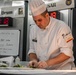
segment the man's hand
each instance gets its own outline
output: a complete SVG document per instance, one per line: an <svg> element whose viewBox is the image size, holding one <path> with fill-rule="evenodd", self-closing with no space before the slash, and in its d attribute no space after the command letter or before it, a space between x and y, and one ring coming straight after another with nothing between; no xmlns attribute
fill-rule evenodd
<svg viewBox="0 0 76 75"><path fill-rule="evenodd" d="M45 61L41 61L39 62L38 63L38 68L47 68L48 66L48 65Z"/></svg>
<svg viewBox="0 0 76 75"><path fill-rule="evenodd" d="M33 60L29 62L29 67L34 68L38 67L38 63L37 60Z"/></svg>

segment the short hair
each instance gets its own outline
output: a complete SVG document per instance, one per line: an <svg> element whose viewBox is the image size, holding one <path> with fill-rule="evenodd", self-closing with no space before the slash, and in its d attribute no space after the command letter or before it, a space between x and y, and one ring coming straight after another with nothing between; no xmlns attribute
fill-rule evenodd
<svg viewBox="0 0 76 75"><path fill-rule="evenodd" d="M41 14L44 18L47 12L48 13L47 9Z"/></svg>

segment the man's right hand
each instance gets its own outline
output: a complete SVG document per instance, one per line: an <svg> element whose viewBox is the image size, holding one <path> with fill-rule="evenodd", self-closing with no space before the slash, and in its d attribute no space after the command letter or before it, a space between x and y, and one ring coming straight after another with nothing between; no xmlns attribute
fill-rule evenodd
<svg viewBox="0 0 76 75"><path fill-rule="evenodd" d="M29 67L34 68L38 67L38 63L37 60L33 60L29 62Z"/></svg>

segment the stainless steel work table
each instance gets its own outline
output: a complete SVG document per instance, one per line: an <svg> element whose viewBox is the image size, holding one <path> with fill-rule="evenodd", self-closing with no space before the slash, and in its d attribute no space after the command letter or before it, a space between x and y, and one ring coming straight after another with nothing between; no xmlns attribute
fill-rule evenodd
<svg viewBox="0 0 76 75"><path fill-rule="evenodd" d="M74 67L73 66L72 70L51 70L39 69L27 68L28 67L24 68L25 67L21 68L14 68L11 67L7 68L0 68L0 75L4 74L8 75L7 74L11 75L9 74L20 75L76 75L76 68ZM28 62L21 62L22 65L27 65Z"/></svg>
<svg viewBox="0 0 76 75"><path fill-rule="evenodd" d="M0 73L3 74L14 74L27 75L76 75L76 70L43 70L39 69L41 70L0 70Z"/></svg>

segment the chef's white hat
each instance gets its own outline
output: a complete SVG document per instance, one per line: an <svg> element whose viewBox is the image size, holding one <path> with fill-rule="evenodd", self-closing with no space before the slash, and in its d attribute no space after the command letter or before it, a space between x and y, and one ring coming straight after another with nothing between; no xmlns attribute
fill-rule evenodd
<svg viewBox="0 0 76 75"><path fill-rule="evenodd" d="M45 11L46 9L46 4L41 0L29 0L29 5L33 16L35 16L39 15Z"/></svg>

